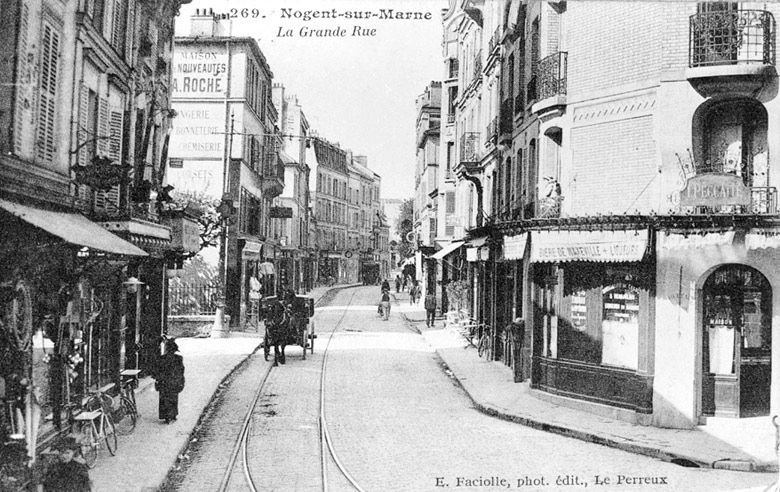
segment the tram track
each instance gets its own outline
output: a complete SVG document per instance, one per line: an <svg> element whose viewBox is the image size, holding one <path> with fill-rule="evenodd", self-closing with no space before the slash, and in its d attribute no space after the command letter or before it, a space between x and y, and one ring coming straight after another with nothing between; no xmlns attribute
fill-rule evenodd
<svg viewBox="0 0 780 492"><path fill-rule="evenodd" d="M322 358L320 370L318 427L320 446L320 458L322 486L322 492L330 491L329 484L337 477L329 477L328 468L330 463L334 464L340 475L350 484L353 489L362 492L364 490L351 475L338 457L329 433L325 408L325 398L327 363L330 344L335 333L341 326L358 290L354 288L349 301L344 307L338 320L334 325L322 350ZM263 394L267 382L276 368L272 366L265 373L263 377L256 387L252 400L242 422L241 428L234 444L229 460L217 491L222 492L227 491L238 472L236 468L237 460L241 459L240 471L243 476L243 482L248 490L255 492L259 490L250 468L251 458L249 451L250 445L250 431L258 402ZM335 296L330 291L317 302L316 307L322 307L331 301ZM337 289L342 291L347 289Z"/></svg>

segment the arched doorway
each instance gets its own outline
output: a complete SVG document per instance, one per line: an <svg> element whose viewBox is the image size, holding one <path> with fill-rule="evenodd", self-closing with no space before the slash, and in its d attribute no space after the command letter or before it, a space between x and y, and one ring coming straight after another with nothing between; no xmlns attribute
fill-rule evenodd
<svg viewBox="0 0 780 492"><path fill-rule="evenodd" d="M766 277L755 269L745 265L729 264L718 268L709 275L702 289L703 306L702 399L702 414L707 415L739 417L769 415L771 367L771 320L772 298L771 287Z"/></svg>

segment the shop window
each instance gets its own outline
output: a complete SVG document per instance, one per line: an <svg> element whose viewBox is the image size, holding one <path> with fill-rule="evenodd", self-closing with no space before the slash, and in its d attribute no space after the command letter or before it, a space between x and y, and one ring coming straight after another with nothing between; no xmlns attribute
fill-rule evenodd
<svg viewBox="0 0 780 492"><path fill-rule="evenodd" d="M633 369L637 368L639 316L639 293L634 287L618 284L603 289L602 348L602 364Z"/></svg>

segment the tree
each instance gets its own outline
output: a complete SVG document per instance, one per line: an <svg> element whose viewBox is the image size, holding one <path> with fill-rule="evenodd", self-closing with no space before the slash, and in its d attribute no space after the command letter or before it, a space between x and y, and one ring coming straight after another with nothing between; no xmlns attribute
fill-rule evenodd
<svg viewBox="0 0 780 492"><path fill-rule="evenodd" d="M179 210L183 211L186 208L196 208L200 209L200 214L196 219L199 225L200 233L200 247L201 249L211 246L217 246L224 225L229 218L223 215L219 210L220 200L209 196L204 193L192 193L172 192L171 197L173 202L170 206L170 210Z"/></svg>
<svg viewBox="0 0 780 492"><path fill-rule="evenodd" d="M398 231L401 239L398 247L398 251L401 258L405 258L411 255L416 246L413 242L409 242L407 237L413 229L414 219L414 198L407 198L402 203L399 209L399 213L396 222L396 228Z"/></svg>

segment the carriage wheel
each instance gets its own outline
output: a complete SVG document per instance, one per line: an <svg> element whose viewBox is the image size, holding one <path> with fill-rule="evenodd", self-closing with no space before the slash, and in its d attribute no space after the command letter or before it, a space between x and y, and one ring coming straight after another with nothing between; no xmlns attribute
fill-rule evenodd
<svg viewBox="0 0 780 492"><path fill-rule="evenodd" d="M310 322L310 327L308 336L310 345L310 353L313 354L314 340L314 322L312 319Z"/></svg>
<svg viewBox="0 0 780 492"><path fill-rule="evenodd" d="M303 360L307 359L306 358L306 354L307 334L306 327L302 327L300 331L300 335L299 342L302 347Z"/></svg>

